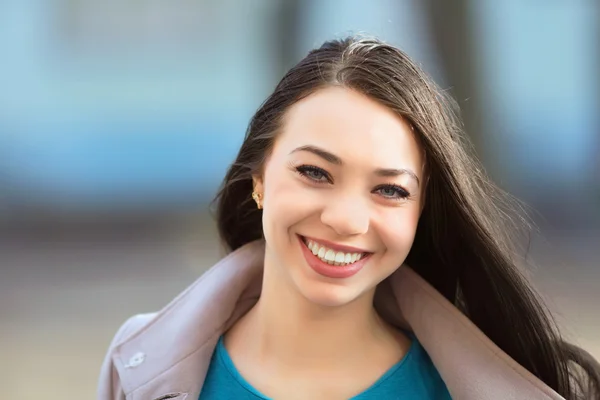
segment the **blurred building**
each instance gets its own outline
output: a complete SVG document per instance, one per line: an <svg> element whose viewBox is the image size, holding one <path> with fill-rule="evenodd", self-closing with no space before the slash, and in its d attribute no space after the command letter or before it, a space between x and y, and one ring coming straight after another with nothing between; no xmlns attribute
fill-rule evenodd
<svg viewBox="0 0 600 400"><path fill-rule="evenodd" d="M306 51L330 38L358 32L377 35L409 52L445 88L453 92L462 107L469 132L491 174L508 188L556 217L561 224L598 224L599 180L599 147L599 11L597 2L483 1L427 2L376 0L367 6L356 0L220 2L181 0L176 2L150 1L93 2L81 0L4 1L0 5L0 87L0 171L4 208L13 213L32 207L51 211L55 208L81 209L92 212L102 208L176 207L200 205L213 196L227 166L237 151L249 118L287 68L299 60ZM567 212L565 204L576 207L577 212Z"/></svg>

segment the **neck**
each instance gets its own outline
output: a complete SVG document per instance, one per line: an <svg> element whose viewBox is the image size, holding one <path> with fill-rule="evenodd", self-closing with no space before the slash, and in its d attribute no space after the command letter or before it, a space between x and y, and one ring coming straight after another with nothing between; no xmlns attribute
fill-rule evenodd
<svg viewBox="0 0 600 400"><path fill-rule="evenodd" d="M397 339L390 329L380 318L373 307L374 290L347 304L336 307L323 306L312 303L284 281L289 278L277 275L278 268L270 268L268 257L265 261L265 271L261 296L254 308L238 323L237 329L244 338L244 346L260 359L282 365L293 365L298 368L314 366L316 361L322 366L330 364L338 365L346 361L351 362L371 355L375 347L388 345Z"/></svg>

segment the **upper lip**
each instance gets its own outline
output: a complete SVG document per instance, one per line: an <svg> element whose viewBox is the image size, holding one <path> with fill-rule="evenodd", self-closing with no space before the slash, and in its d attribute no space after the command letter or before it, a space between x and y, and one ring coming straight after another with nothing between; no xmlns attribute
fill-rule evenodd
<svg viewBox="0 0 600 400"><path fill-rule="evenodd" d="M326 240L313 238L306 236L300 236L305 239L313 241L333 250L340 251L346 253L371 253L364 249L359 248L355 247L342 245L331 242Z"/></svg>

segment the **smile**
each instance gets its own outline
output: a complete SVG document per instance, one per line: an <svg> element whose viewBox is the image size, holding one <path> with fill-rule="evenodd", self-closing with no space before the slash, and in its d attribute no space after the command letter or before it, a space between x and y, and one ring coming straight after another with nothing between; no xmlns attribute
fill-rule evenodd
<svg viewBox="0 0 600 400"><path fill-rule="evenodd" d="M317 256L321 260L331 265L335 265L337 266L351 264L359 260L363 257L364 253L336 251L328 247L309 239L304 239L306 246L312 251L313 255Z"/></svg>
<svg viewBox="0 0 600 400"><path fill-rule="evenodd" d="M309 265L313 270L321 275L332 278L347 278L357 273L365 264L367 260L372 253L362 251L361 249L322 242L300 236L299 241L303 251L305 258Z"/></svg>

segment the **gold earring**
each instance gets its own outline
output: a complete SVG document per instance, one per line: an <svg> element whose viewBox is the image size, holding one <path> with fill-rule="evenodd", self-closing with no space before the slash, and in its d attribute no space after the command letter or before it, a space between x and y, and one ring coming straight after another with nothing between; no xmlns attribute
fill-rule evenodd
<svg viewBox="0 0 600 400"><path fill-rule="evenodd" d="M262 195L255 191L252 193L252 197L255 201L258 209L262 209L261 198L262 200Z"/></svg>

